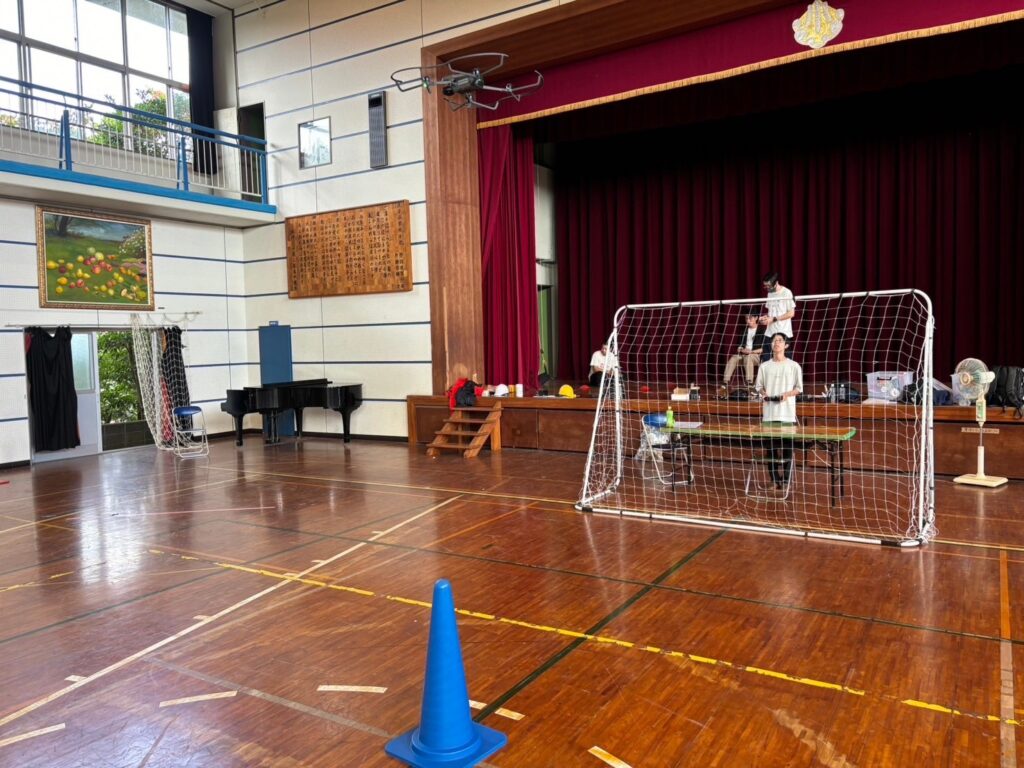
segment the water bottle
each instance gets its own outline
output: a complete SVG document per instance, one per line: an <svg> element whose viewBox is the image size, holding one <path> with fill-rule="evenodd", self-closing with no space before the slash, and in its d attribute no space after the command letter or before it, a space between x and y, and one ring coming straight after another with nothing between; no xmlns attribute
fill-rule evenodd
<svg viewBox="0 0 1024 768"><path fill-rule="evenodd" d="M674 428L675 424L674 415L671 405L666 412L666 426L669 428Z"/></svg>

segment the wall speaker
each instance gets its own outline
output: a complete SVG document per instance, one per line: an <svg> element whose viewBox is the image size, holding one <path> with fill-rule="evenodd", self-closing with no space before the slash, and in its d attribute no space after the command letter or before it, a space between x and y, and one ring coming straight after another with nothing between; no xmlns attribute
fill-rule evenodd
<svg viewBox="0 0 1024 768"><path fill-rule="evenodd" d="M370 168L377 168L387 167L388 163L387 142L386 92L380 91L368 94Z"/></svg>

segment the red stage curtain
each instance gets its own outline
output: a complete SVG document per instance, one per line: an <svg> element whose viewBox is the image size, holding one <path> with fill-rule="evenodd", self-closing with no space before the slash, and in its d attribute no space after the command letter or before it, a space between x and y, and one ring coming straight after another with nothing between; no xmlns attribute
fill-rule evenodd
<svg viewBox="0 0 1024 768"><path fill-rule="evenodd" d="M1018 332L1024 264L1024 122L1013 95L1022 70L1010 67L999 76L988 74L740 120L599 141L559 144L555 177L560 316L560 346L563 378L585 379L590 354L608 334L615 309L625 303L743 298L761 296L760 277L769 268L780 269L783 283L799 294L918 288L932 296L937 324L934 348L935 376L947 376L958 360L971 355L992 364L1024 364L1024 336Z"/></svg>
<svg viewBox="0 0 1024 768"><path fill-rule="evenodd" d="M530 387L537 387L540 350L535 254L534 179L534 146L531 134L504 126L478 133L482 254L483 300L486 374L489 383L523 384Z"/></svg>

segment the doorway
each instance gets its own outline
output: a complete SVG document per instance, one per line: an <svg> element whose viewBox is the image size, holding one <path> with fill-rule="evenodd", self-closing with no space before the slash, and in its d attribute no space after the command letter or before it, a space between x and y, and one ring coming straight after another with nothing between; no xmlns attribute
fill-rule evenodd
<svg viewBox="0 0 1024 768"><path fill-rule="evenodd" d="M108 451L153 444L153 439L145 418L131 332L126 330L97 333L97 366L99 378L99 402L102 437L102 451Z"/></svg>
<svg viewBox="0 0 1024 768"><path fill-rule="evenodd" d="M254 150L262 150L266 148L264 144L244 139L239 140L240 147L244 150L240 152L240 168L242 200L263 203L262 194L265 185L261 175L263 170L258 160L258 156ZM264 103L255 104L239 107L237 111L238 132L241 136L262 139L266 138Z"/></svg>

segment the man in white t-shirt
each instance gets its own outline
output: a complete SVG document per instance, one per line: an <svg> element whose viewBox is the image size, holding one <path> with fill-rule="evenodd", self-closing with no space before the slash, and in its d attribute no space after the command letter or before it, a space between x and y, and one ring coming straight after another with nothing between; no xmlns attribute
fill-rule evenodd
<svg viewBox="0 0 1024 768"><path fill-rule="evenodd" d="M765 327L765 339L761 359L763 363L772 357L771 340L776 333L782 333L787 337L789 346L793 347L794 335L792 320L794 318L796 305L792 291L779 283L779 275L777 271L770 271L763 277L762 284L767 293L765 313L759 318L759 323Z"/></svg>
<svg viewBox="0 0 1024 768"><path fill-rule="evenodd" d="M605 370L613 368L615 364L615 358L614 354L609 352L606 342L598 350L593 353L590 363L590 372L589 385L593 388L600 387L601 378Z"/></svg>
<svg viewBox="0 0 1024 768"><path fill-rule="evenodd" d="M780 332L771 337L772 359L761 363L754 386L763 399L763 424L771 426L797 426L796 399L803 389L801 366L785 356L789 340ZM792 442L787 440L773 441L769 448L774 460L770 464L772 479L779 489L788 484L793 452Z"/></svg>

